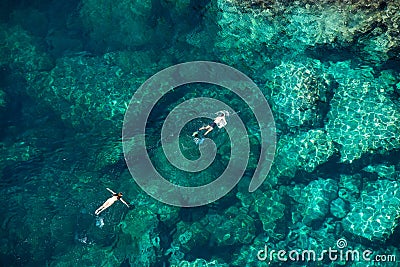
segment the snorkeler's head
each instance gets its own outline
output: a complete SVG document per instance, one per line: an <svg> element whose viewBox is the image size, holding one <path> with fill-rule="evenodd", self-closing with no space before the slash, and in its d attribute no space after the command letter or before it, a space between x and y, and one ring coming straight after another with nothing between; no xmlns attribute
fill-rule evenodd
<svg viewBox="0 0 400 267"><path fill-rule="evenodd" d="M218 111L217 114L220 114L217 116L224 117L226 116L227 118L229 116L229 112L225 110L220 110L222 111Z"/></svg>

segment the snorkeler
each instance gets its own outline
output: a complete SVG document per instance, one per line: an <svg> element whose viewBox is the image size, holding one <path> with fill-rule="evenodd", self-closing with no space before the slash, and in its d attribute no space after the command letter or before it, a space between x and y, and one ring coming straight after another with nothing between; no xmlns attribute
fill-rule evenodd
<svg viewBox="0 0 400 267"><path fill-rule="evenodd" d="M226 126L227 124L226 117L230 116L228 111L219 111L215 114L219 114L218 115L211 124L202 127L196 132L194 132L192 136L198 135L199 134L198 131L206 130L206 131L203 136L205 136L215 128L216 125L218 128L222 128Z"/></svg>
<svg viewBox="0 0 400 267"><path fill-rule="evenodd" d="M129 208L130 208L129 204L125 201L122 198L122 192L116 193L111 190L112 189L106 188L108 191L112 193L112 197L111 197L104 202L103 205L98 208L95 212L96 215L98 215L103 211L112 205L117 201L119 200L123 203Z"/></svg>

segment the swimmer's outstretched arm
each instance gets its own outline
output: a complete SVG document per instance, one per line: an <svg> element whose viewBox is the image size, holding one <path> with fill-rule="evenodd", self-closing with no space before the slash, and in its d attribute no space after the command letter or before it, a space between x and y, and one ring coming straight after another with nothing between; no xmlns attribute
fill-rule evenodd
<svg viewBox="0 0 400 267"><path fill-rule="evenodd" d="M106 188L109 192L113 194L113 195L116 194L116 193L111 190L112 189Z"/></svg>
<svg viewBox="0 0 400 267"><path fill-rule="evenodd" d="M126 201L121 198L119 200L123 203L129 208L130 208L130 206Z"/></svg>

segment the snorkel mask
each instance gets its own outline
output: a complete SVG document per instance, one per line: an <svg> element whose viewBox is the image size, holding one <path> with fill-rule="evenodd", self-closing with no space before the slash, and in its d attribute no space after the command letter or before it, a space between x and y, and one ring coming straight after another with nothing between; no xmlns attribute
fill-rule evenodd
<svg viewBox="0 0 400 267"><path fill-rule="evenodd" d="M222 110L215 113L215 114L219 116L223 116L222 115L226 117L230 116L229 115L229 112L225 110Z"/></svg>

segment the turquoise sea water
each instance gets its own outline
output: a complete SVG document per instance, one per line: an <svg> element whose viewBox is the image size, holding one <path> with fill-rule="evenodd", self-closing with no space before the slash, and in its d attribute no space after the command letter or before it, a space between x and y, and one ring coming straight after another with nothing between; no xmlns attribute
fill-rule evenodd
<svg viewBox="0 0 400 267"><path fill-rule="evenodd" d="M314 1L156 0L6 1L0 2L0 216L0 262L2 266L397 266L400 259L399 245L400 191L400 31L400 4L397 0L379 1ZM146 142L148 155L154 168L172 184L195 187L207 184L221 176L232 158L233 142L249 142L249 158L240 181L231 191L217 201L200 207L182 208L161 203L147 194L133 179L125 161L121 142L124 116L132 96L145 81L159 71L176 64L199 60L222 63L241 71L255 82L271 108L276 130L276 147L270 172L261 186L252 194L247 189L258 163L265 167L269 161L262 153L272 147L271 140L262 140L262 130L273 130L273 124L260 125L253 108L258 109L257 101L248 103L226 88L204 83L195 83L178 87L164 95L155 104L146 122ZM183 155L190 160L197 160L201 153L191 134L202 126L209 125L219 109L206 103L192 106L185 111L195 117L183 125L179 118L172 121L181 129L178 137L161 138L161 130L168 115L180 104L199 97L221 100L232 109L227 128L215 129L207 136L216 145L216 155L209 167L199 172L184 171L170 163L164 151L176 140ZM123 193L131 208L117 202L98 216L93 213L110 195L106 188ZM229 136L234 117L242 121L247 132L234 140ZM145 106L157 90L153 90L131 106ZM216 72L215 77L224 80L224 75Z"/></svg>

